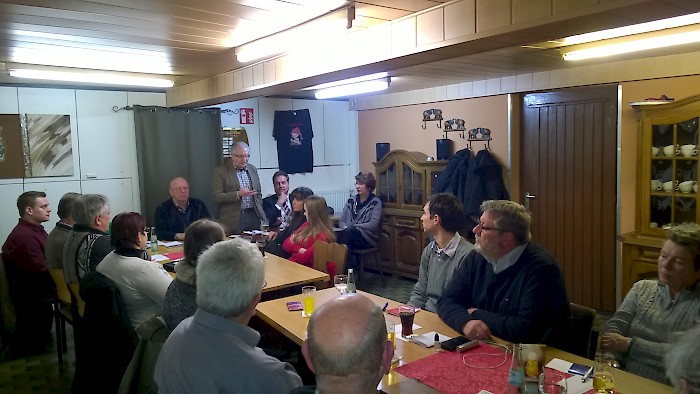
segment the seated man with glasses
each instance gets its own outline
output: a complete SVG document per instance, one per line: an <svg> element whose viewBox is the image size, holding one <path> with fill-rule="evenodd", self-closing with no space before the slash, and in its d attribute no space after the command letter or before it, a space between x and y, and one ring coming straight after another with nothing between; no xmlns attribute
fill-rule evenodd
<svg viewBox="0 0 700 394"><path fill-rule="evenodd" d="M180 241L184 240L184 234L185 230L189 225L197 220L210 217L209 213L205 205L201 200L189 197L189 184L183 177L176 177L170 183L169 191L171 198L160 204L156 209L154 222L158 239L165 240L176 240Z"/></svg>
<svg viewBox="0 0 700 394"><path fill-rule="evenodd" d="M566 325L570 316L569 303L563 278L556 260L545 250L530 241L530 214L521 204L504 200L490 200L482 203L480 221L473 230L476 235L476 249L466 256L448 284L437 304L438 314L445 323L471 340L487 339L492 335L504 340L516 343L552 343L560 329Z"/></svg>

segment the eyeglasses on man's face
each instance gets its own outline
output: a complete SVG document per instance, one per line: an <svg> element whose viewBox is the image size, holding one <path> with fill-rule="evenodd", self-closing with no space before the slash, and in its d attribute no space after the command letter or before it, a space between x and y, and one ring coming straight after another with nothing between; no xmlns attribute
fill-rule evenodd
<svg viewBox="0 0 700 394"><path fill-rule="evenodd" d="M505 231L504 229L493 227L486 226L483 222L479 222L476 226L476 228L481 230L482 231Z"/></svg>
<svg viewBox="0 0 700 394"><path fill-rule="evenodd" d="M187 186L183 186L179 187L172 187L169 189L176 191L188 191L189 189L189 187Z"/></svg>
<svg viewBox="0 0 700 394"><path fill-rule="evenodd" d="M246 158L246 159L250 158L250 154L241 154L243 155L235 154L235 153L232 155L240 159Z"/></svg>

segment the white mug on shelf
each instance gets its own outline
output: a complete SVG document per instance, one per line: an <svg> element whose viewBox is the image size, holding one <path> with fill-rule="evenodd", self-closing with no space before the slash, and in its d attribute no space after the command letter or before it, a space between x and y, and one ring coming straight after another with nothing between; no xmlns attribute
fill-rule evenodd
<svg viewBox="0 0 700 394"><path fill-rule="evenodd" d="M676 153L676 149L675 145L668 145L663 148L663 152L665 156L672 156Z"/></svg>
<svg viewBox="0 0 700 394"><path fill-rule="evenodd" d="M693 187L694 181L689 180L687 181L681 182L678 186L678 190L682 192L683 193L690 193L693 189Z"/></svg>
<svg viewBox="0 0 700 394"><path fill-rule="evenodd" d="M676 189L676 183L672 181L666 181L668 182L664 182L662 185L663 190L667 192L670 192Z"/></svg>
<svg viewBox="0 0 700 394"><path fill-rule="evenodd" d="M658 156L659 152L660 149L658 147L652 146L651 149L652 156Z"/></svg>
<svg viewBox="0 0 700 394"><path fill-rule="evenodd" d="M696 145L690 144L685 144L687 145L682 145L680 148L680 152L682 156L686 157L690 157L698 154L697 153Z"/></svg>

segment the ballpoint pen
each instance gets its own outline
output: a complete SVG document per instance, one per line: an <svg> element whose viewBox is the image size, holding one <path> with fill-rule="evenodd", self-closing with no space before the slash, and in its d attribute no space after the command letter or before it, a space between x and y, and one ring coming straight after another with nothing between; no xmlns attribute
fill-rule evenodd
<svg viewBox="0 0 700 394"><path fill-rule="evenodd" d="M584 383L590 376L594 369L594 367L590 367L586 373L585 373L581 379L581 382Z"/></svg>
<svg viewBox="0 0 700 394"><path fill-rule="evenodd" d="M388 306L388 302L386 302L382 309L383 313L384 312L387 310Z"/></svg>

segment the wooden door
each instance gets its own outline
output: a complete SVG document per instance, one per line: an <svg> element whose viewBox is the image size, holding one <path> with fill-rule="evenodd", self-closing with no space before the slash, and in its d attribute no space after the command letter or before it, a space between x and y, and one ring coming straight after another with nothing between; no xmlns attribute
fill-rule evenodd
<svg viewBox="0 0 700 394"><path fill-rule="evenodd" d="M603 310L615 310L616 177L617 103L615 86L597 87L527 94L523 98L523 127L521 161L521 189L523 194L529 193L535 198L524 200L532 212L532 238L556 257L562 269L571 302Z"/></svg>

